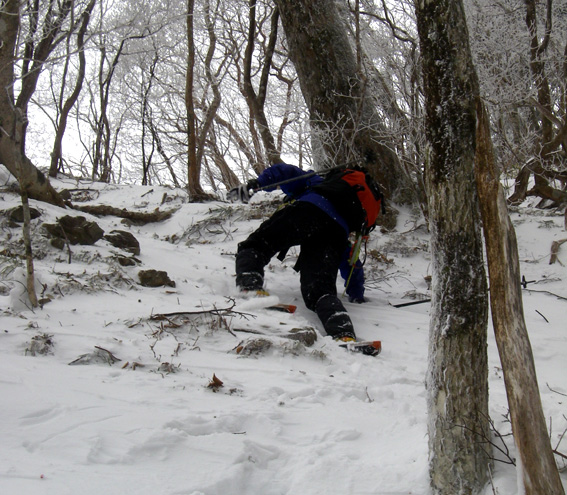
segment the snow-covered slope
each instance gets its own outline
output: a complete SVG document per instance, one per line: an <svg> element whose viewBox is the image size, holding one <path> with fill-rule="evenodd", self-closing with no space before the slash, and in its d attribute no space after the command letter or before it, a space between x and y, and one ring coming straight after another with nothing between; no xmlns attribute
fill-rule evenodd
<svg viewBox="0 0 567 495"><path fill-rule="evenodd" d="M372 235L367 252L367 305L345 303L361 338L382 340L383 352L377 359L346 352L325 336L315 315L306 309L300 297L298 276L292 269L297 251L291 250L283 264L274 259L267 269L266 285L272 296L265 299L246 299L236 292L233 272L236 247L259 223L274 196L259 193L248 206L224 203L188 204L184 192L158 187L112 186L61 180L56 188L89 189L87 204L107 204L132 211L177 210L169 220L140 226L124 224L120 218L95 216L33 202L43 215L32 223L38 295L52 298L42 309L28 310L23 287L21 228L11 226L3 217L0 295L0 494L169 494L207 495L428 494L425 375L427 356L429 303L397 308L391 304L428 297L429 256L427 231L419 214L402 210L396 233ZM567 355L566 315L567 298L566 268L560 263L548 265L551 241L567 238L561 216L524 208L512 215L518 232L522 271L529 282L524 300L546 417L550 419L554 447L566 429ZM71 253L51 248L40 225L67 215L82 215L97 222L106 233L116 229L129 231L140 241L139 265L123 268L115 257L126 254L102 239L93 246L71 246ZM493 338L489 333L491 413L497 429L504 435L510 432L503 379ZM496 462L493 487L486 487L486 494L517 494L515 467ZM145 269L166 270L176 287L146 288L138 283L138 271ZM320 336L311 348L282 337L290 328L313 326ZM271 341L273 347L259 355L235 352L239 344L260 336ZM294 315L266 311L263 306L280 302L299 306ZM0 210L17 206L20 199L6 190L0 193ZM560 262L567 263L567 247L558 253ZM504 437L512 457L515 451L510 437ZM202 312L157 318L159 314ZM213 375L224 384L213 387ZM567 452L566 439L558 449Z"/></svg>

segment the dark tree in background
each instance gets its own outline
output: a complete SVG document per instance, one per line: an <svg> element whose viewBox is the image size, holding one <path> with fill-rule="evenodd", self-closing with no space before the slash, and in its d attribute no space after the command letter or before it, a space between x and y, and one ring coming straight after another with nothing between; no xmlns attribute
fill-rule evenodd
<svg viewBox="0 0 567 495"><path fill-rule="evenodd" d="M409 191L392 143L388 141L374 106L375 102L369 93L365 77L358 69L357 58L353 50L343 12L339 12L334 0L274 0L279 9L290 57L297 72L302 93L309 111L315 159L322 158L320 162L325 167L341 165L356 160L366 161L367 165L379 181L388 197L398 201Z"/></svg>
<svg viewBox="0 0 567 495"><path fill-rule="evenodd" d="M20 91L17 98L14 93L15 72L17 59L16 44L20 32L21 4L19 0L6 0L1 3L0 10L0 161L18 180L21 187L29 197L57 204L64 203L44 175L38 170L25 153L25 141L28 124L28 106L37 86L38 79L45 61L54 48L61 25L68 12L68 5L64 3L60 12L52 11L48 18L46 17L41 41L37 44L33 42L38 26L30 27L32 31L27 39L25 52L27 56L22 65L22 82ZM33 13L34 17L40 13ZM33 21L39 22L38 18Z"/></svg>
<svg viewBox="0 0 567 495"><path fill-rule="evenodd" d="M257 34L256 27L256 0L249 0L249 29L243 64L243 78L242 91L261 138L268 165L281 161L281 157L267 120L265 112L265 103L268 91L268 82L275 46L277 39L279 16L276 8L271 17L269 37L265 60L262 68L257 93L252 82L252 61ZM264 167L257 163L255 167L256 172L260 173Z"/></svg>
<svg viewBox="0 0 567 495"><path fill-rule="evenodd" d="M548 0L540 3L544 5L543 22L538 17L538 2L534 0L525 0L525 21L529 39L529 68L532 79L533 95L527 98L530 106L534 107L536 134L537 138L534 143L533 156L522 168L517 178L514 194L508 199L511 204L519 204L529 195L541 197L543 203L559 204L567 202L567 193L565 189L567 182L567 173L565 169L565 158L567 151L567 63L567 40L564 39L563 88L553 88L548 73L549 57L548 53L553 29L553 0ZM534 183L533 188L528 191L531 176ZM563 187L554 187L554 182L559 182ZM538 30L538 22L544 26Z"/></svg>
<svg viewBox="0 0 567 495"><path fill-rule="evenodd" d="M91 0L81 15L80 26L77 33L77 52L79 60L79 66L73 90L63 103L64 92L67 84L66 78L70 61L72 51L68 45L67 50L67 54L65 62L59 101L58 116L56 131L53 148L51 155L51 162L49 172L49 177L57 177L57 173L64 170L63 163L62 143L70 113L77 100L82 89L85 76L86 64L86 59L84 49L86 32L90 21L91 15L97 0Z"/></svg>
<svg viewBox="0 0 567 495"><path fill-rule="evenodd" d="M192 200L200 201L209 197L202 188L200 179L201 171L201 164L198 159L198 141L197 132L198 132L194 91L194 84L196 56L194 25L194 0L187 0L187 64L185 94L185 100L187 123L187 134L188 142L187 149L188 179L188 185L187 189Z"/></svg>

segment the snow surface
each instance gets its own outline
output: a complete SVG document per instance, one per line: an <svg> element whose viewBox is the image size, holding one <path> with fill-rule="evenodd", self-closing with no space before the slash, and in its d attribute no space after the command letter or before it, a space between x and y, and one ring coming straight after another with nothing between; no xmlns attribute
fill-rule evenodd
<svg viewBox="0 0 567 495"><path fill-rule="evenodd" d="M23 292L24 270L13 254L22 252L20 228L9 227L6 219L1 220L3 245L0 287L0 495L52 494L221 495L342 494L428 494L426 393L424 383L427 361L429 303L395 309L391 304L428 296L429 252L423 217L402 210L396 233L372 235L368 248L366 305L345 304L362 339L381 339L384 351L376 358L346 352L324 335L315 314L306 309L300 297L298 276L292 269L297 251L291 250L283 264L274 259L267 269L266 286L272 295L264 300L243 298L234 287L234 254L237 246L261 221L246 216L278 195L258 194L249 206L223 203L189 204L183 192L160 187L115 186L58 179L55 188L90 189L88 204L105 204L136 211L177 208L173 217L162 223L128 227L118 218L93 216L32 201L43 215L32 222L38 295L54 299L35 311L27 309ZM522 272L530 283L524 293L525 315L533 347L545 415L549 420L554 448L567 428L566 306L567 298L567 243L559 253L560 264L548 265L551 242L567 238L561 215L535 210L526 205L512 215L518 234ZM123 268L114 259L121 251L102 239L94 246L71 246L71 254L50 247L39 225L67 214L82 215L97 222L107 233L115 229L131 231L141 243L140 266ZM510 433L502 374L492 332L489 328L490 413L501 435ZM517 494L515 467L498 461L484 494ZM177 287L145 288L138 284L137 271L150 268L167 271ZM249 331L266 333L274 344L265 354L246 356L234 351L240 342L256 337ZM320 336L312 348L304 347L280 336L287 330L308 325L316 328ZM154 321L152 314L233 308L224 318L208 314ZM96 345L121 360L112 365L102 362L70 366L71 362L94 352ZM49 335L53 352L32 356L32 337ZM263 306L278 302L298 305L294 315L266 311ZM0 193L0 209L7 210L19 204L19 199L5 188ZM515 455L512 437L504 437L511 456ZM223 387L209 387L214 375L223 382ZM567 439L557 449L567 453Z"/></svg>

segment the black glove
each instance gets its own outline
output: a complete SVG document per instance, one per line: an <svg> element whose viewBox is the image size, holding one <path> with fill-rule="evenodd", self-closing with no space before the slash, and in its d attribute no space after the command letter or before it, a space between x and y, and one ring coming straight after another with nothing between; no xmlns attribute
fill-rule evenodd
<svg viewBox="0 0 567 495"><path fill-rule="evenodd" d="M239 185L238 187L234 188L229 191L227 196L228 200L232 202L236 201L240 201L247 204L254 191L259 188L259 184L257 180L253 179L245 185ZM249 191L252 190L252 192Z"/></svg>
<svg viewBox="0 0 567 495"><path fill-rule="evenodd" d="M240 201L244 203L247 203L250 198L250 194L248 190L246 185L239 185L238 187L234 188L229 191L227 197L230 202Z"/></svg>

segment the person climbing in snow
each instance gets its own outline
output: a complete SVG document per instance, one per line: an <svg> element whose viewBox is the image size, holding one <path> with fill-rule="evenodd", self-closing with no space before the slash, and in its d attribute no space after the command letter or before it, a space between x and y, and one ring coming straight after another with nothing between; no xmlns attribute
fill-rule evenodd
<svg viewBox="0 0 567 495"><path fill-rule="evenodd" d="M287 204L276 212L245 240L238 245L236 260L236 284L242 291L262 291L264 282L264 268L278 252L281 261L290 247L300 245L300 254L294 269L300 273L301 292L306 306L318 315L327 334L336 340L347 342L356 340L354 326L343 304L337 296L336 281L338 270L346 281L346 292L351 302L365 303L363 265L357 260L353 269L349 262L350 252L349 233L356 232L366 235L374 227L380 208L381 195L378 186L363 169L341 169L327 173L326 178L285 163L277 163L263 171L257 178L235 188L228 193L229 200L247 202L252 194L259 189L273 191L276 183L286 195ZM362 351L374 355L375 350L370 348ZM364 197L364 209L359 197Z"/></svg>

